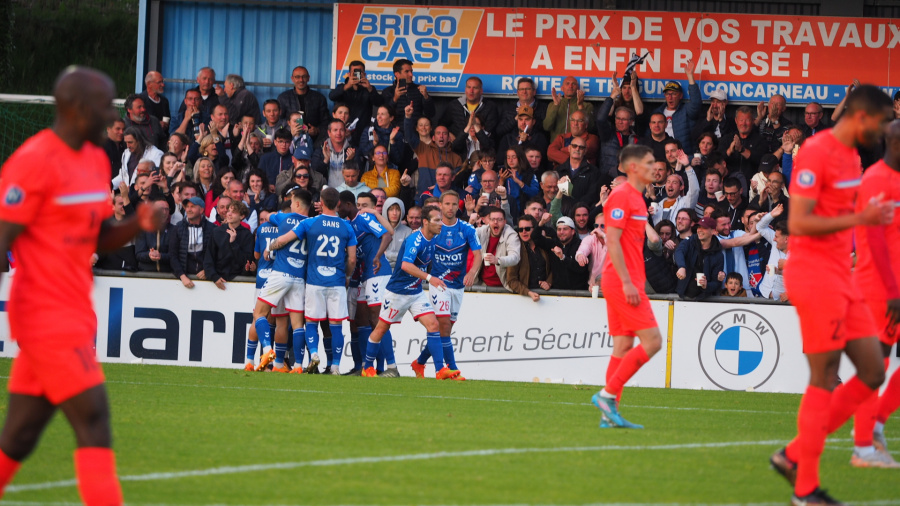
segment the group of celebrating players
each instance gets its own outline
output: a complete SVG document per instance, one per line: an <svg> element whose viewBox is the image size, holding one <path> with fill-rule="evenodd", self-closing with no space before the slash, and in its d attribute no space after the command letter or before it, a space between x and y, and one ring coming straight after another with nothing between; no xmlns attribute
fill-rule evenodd
<svg viewBox="0 0 900 506"><path fill-rule="evenodd" d="M351 318L351 348L356 366L348 373L369 377L378 375L374 365L380 354L385 362L381 376L396 377L400 375L395 361L390 325L400 323L407 311L426 328L426 347L412 367L417 377L424 377L426 361L433 359L437 379L464 380L455 361L450 333L461 306L464 287L471 286L480 265L481 247L472 226L457 218L459 195L452 191L442 193L438 206L426 206L423 212L423 226L405 239L393 272L384 254L391 242L393 231L390 223L375 210L377 198L370 193L339 192L333 188L324 188L320 195L322 213L314 218L307 218L313 197L305 190L298 187L289 190L281 211L268 215L268 224L261 227L256 248L260 258L257 280L258 292L253 325L248 336L245 370L265 370L271 363L271 370L284 373L318 372L320 362L318 328L326 320L331 332L331 351L326 371L338 376L344 347L343 322ZM286 361L289 341L288 324L293 328L293 368ZM470 250L475 259L466 273ZM303 366L306 349L309 353L308 365ZM268 319L271 315L275 321L274 333ZM259 365L254 363L261 342Z"/></svg>

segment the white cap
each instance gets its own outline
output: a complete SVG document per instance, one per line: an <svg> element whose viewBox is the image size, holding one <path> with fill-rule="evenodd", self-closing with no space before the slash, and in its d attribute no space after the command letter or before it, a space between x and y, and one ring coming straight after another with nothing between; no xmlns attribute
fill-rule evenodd
<svg viewBox="0 0 900 506"><path fill-rule="evenodd" d="M722 101L727 101L728 99L726 94L724 90L718 89L716 89L709 93L709 98L712 99L716 99Z"/></svg>

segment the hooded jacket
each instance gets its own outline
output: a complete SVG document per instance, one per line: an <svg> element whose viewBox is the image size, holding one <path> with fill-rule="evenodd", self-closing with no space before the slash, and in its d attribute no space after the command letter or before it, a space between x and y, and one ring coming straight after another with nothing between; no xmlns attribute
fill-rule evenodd
<svg viewBox="0 0 900 506"><path fill-rule="evenodd" d="M382 212L383 217L389 220L388 215L388 210L395 204L399 205L400 211L399 224L394 228L394 232L391 243L384 253L393 271L400 251L406 238L413 232L403 221L406 213L405 205L401 199L394 197L386 198Z"/></svg>

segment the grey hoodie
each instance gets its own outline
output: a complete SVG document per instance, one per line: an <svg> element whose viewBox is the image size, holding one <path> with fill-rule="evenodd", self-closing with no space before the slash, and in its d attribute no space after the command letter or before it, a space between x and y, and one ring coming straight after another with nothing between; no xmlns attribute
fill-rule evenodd
<svg viewBox="0 0 900 506"><path fill-rule="evenodd" d="M400 211L400 221L396 227L394 227L394 232L391 244L384 252L393 272L400 251L401 251L403 243L408 236L413 232L403 221L405 217L406 211L404 203L399 198L391 197L384 202L382 213L383 217L388 219L388 209L395 204L399 205Z"/></svg>

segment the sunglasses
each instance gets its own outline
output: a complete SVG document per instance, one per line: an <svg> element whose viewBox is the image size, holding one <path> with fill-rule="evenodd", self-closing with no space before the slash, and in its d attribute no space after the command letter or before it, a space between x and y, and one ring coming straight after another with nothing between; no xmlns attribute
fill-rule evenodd
<svg viewBox="0 0 900 506"><path fill-rule="evenodd" d="M305 179L309 178L309 174L305 173L302 174L300 173L294 175L294 177L298 179Z"/></svg>
<svg viewBox="0 0 900 506"><path fill-rule="evenodd" d="M605 230L605 224L598 224L597 223L593 224L593 226L594 229L600 228L601 230Z"/></svg>
<svg viewBox="0 0 900 506"><path fill-rule="evenodd" d="M572 144L568 147L571 149L581 150L586 149L586 146L582 145L578 145Z"/></svg>
<svg viewBox="0 0 900 506"><path fill-rule="evenodd" d="M534 229L533 228L532 226L529 226L525 227L518 227L516 230L519 232L530 232Z"/></svg>

